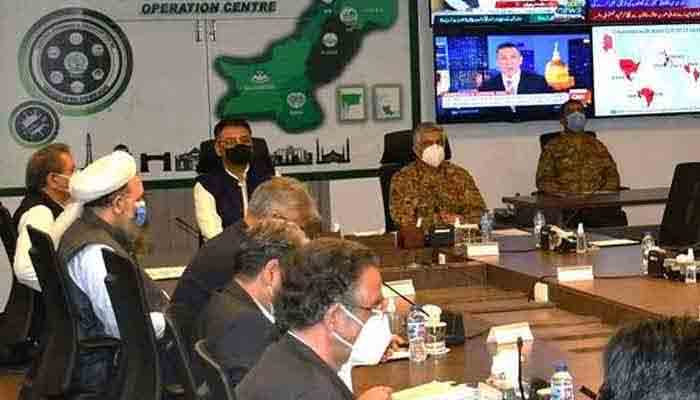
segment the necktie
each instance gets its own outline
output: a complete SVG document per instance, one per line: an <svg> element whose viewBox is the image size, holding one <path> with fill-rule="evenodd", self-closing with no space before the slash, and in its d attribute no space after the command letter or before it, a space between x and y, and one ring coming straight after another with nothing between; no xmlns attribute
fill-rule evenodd
<svg viewBox="0 0 700 400"><path fill-rule="evenodd" d="M508 79L505 82L505 86L506 94L510 95L514 94L513 88L513 84L512 80Z"/></svg>

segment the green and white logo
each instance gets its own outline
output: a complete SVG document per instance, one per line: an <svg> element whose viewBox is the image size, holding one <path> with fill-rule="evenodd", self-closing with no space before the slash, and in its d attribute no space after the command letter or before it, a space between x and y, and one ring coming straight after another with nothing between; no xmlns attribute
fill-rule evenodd
<svg viewBox="0 0 700 400"><path fill-rule="evenodd" d="M35 147L44 145L53 141L57 134L59 129L59 121L57 113L48 104L38 101L31 100L20 104L13 110L8 121L10 130L14 137L21 145L29 147Z"/></svg>
<svg viewBox="0 0 700 400"><path fill-rule="evenodd" d="M338 36L337 34L332 32L327 32L329 33L324 34L322 38L322 42L325 47L330 48L337 46L338 42Z"/></svg>
<svg viewBox="0 0 700 400"><path fill-rule="evenodd" d="M302 92L291 92L287 97L287 104L293 109L299 109L303 107L306 103L307 99L306 100L306 95Z"/></svg>
<svg viewBox="0 0 700 400"><path fill-rule="evenodd" d="M341 22L348 26L353 26L357 25L359 17L358 13L356 9L351 7L345 7L341 12L339 17L340 17Z"/></svg>
<svg viewBox="0 0 700 400"><path fill-rule="evenodd" d="M265 71L261 70L256 70L251 79L252 82L258 84L264 84L269 82L270 81L270 77L269 76Z"/></svg>
<svg viewBox="0 0 700 400"><path fill-rule="evenodd" d="M110 18L96 11L83 8L64 8L51 13L43 17L33 25L25 35L19 50L18 60L22 83L29 94L47 102L56 108L59 112L67 115L80 116L92 114L107 108L117 100L125 90L129 83L133 67L132 50L124 33Z"/></svg>

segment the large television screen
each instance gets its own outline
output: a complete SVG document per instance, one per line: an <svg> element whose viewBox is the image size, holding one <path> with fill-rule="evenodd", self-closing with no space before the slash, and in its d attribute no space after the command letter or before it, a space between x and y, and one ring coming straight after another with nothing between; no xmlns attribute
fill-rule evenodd
<svg viewBox="0 0 700 400"><path fill-rule="evenodd" d="M537 120L542 119L558 119L560 106L572 97L586 103L589 115L592 115L592 54L590 33L582 28L569 27L566 33L559 31L549 31L506 33L498 30L468 30L457 33L453 32L436 33L434 37L436 118L439 123Z"/></svg>
<svg viewBox="0 0 700 400"><path fill-rule="evenodd" d="M588 18L590 22L608 22L612 23L629 22L651 22L649 23L686 21L687 22L700 21L700 0L590 0L588 12Z"/></svg>
<svg viewBox="0 0 700 400"><path fill-rule="evenodd" d="M681 113L700 112L700 29L700 24L686 25L605 26L594 27L592 33L594 62L595 116L614 116Z"/></svg>
<svg viewBox="0 0 700 400"><path fill-rule="evenodd" d="M431 0L431 19L434 24L476 24L480 25L501 24L512 24L510 25L583 22L586 16L585 7L586 0Z"/></svg>

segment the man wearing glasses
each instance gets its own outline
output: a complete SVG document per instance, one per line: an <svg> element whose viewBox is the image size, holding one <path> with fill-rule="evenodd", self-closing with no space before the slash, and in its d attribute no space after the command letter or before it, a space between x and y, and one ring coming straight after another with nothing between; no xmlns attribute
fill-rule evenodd
<svg viewBox="0 0 700 400"><path fill-rule="evenodd" d="M274 169L262 160L257 160L254 156L254 149L250 126L247 121L240 119L226 119L218 122L214 128L215 140L215 152L222 161L223 167L198 177L194 189L195 214L200 231L204 238L208 240L222 232L224 228L243 218L247 209L248 199L257 186L274 175Z"/></svg>
<svg viewBox="0 0 700 400"><path fill-rule="evenodd" d="M275 297L274 306L276 324L287 333L277 342L269 346L257 363L236 388L237 398L241 400L298 400L355 399L353 393L337 374L354 352L366 354L368 358L379 360L384 353L391 334L373 327L371 320L385 320L382 310L383 300L381 289L382 281L378 257L367 247L350 241L326 238L321 238L310 242L281 263L284 277L279 294ZM358 399L389 400L393 391L390 387L376 386L361 394Z"/></svg>
<svg viewBox="0 0 700 400"><path fill-rule="evenodd" d="M61 143L53 143L37 151L30 157L26 170L26 194L12 219L19 234L14 263L14 271L19 282L37 291L41 291L38 279L29 256L29 249L31 245L27 231L25 226L30 225L51 235L55 243L59 242L60 236L67 226L59 217L70 200L69 181L76 168L74 159L68 146Z"/></svg>

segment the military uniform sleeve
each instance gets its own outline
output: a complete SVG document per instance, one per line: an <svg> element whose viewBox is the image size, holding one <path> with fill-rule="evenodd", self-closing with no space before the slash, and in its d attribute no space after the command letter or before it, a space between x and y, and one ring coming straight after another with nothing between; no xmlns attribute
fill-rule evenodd
<svg viewBox="0 0 700 400"><path fill-rule="evenodd" d="M466 224L467 223L479 223L480 217L486 208L485 202L472 176L466 170L465 173L464 214Z"/></svg>
<svg viewBox="0 0 700 400"><path fill-rule="evenodd" d="M409 191L410 189L410 182L404 174L401 171L394 175L391 182L390 195L390 214L395 223L399 226L415 225L415 199L411 198Z"/></svg>
<svg viewBox="0 0 700 400"><path fill-rule="evenodd" d="M536 177L536 186L538 190L548 193L553 193L561 191L558 181L557 176L555 152L551 143L544 147L539 159Z"/></svg>
<svg viewBox="0 0 700 400"><path fill-rule="evenodd" d="M605 182L603 190L609 190L614 191L619 190L620 186L620 178L616 163L609 152L607 148L601 143L605 155L602 160L603 176L604 182Z"/></svg>

